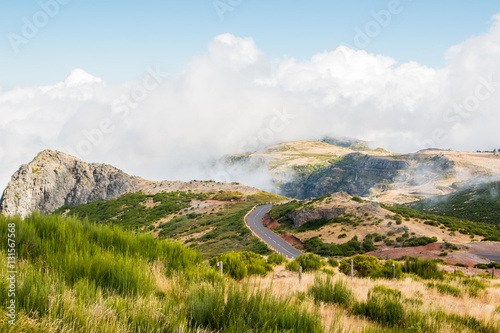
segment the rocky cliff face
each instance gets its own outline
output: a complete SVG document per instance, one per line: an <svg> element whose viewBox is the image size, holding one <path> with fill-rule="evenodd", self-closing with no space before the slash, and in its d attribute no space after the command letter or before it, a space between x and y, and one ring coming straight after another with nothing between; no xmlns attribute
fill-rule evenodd
<svg viewBox="0 0 500 333"><path fill-rule="evenodd" d="M326 166L318 168L310 173L298 174L296 179L289 183L282 186L282 190L285 195L302 199L306 198L317 197L337 192L344 191L352 195L359 195L363 196L368 195L373 187L391 183L400 175L401 171L408 169L411 166L409 162L392 158L379 157L371 156L359 153L353 153L345 156L340 160L333 162Z"/></svg>
<svg viewBox="0 0 500 333"><path fill-rule="evenodd" d="M338 217L343 214L347 209L338 207L336 208L323 208L325 209L320 208L312 210L308 209L300 210L290 213L288 217L293 221L293 228L297 228L309 221L320 219L324 219L329 220Z"/></svg>
<svg viewBox="0 0 500 333"><path fill-rule="evenodd" d="M222 183L194 181L188 182L168 181L158 182L148 181L138 177L133 177L110 165L93 163L86 163L72 156L57 151L45 150L37 155L35 159L29 163L22 165L12 178L4 192L0 201L0 208L4 215L19 215L23 218L36 210L46 213L50 213L63 205L75 206L97 200L107 200L118 197L124 194L141 191L150 194L166 191L166 192L179 190L184 191L190 190L205 192L223 190L237 191L247 194L258 192L257 189L247 186Z"/></svg>

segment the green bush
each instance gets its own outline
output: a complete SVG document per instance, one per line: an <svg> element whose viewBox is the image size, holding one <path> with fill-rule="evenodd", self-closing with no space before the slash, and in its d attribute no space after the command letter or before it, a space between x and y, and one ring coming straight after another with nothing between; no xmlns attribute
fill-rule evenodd
<svg viewBox="0 0 500 333"><path fill-rule="evenodd" d="M354 256L354 257L341 260L339 270L346 275L350 277L351 263L351 258L353 261L354 274L359 277L368 277L371 273L381 269L382 267L377 258L373 256L359 255Z"/></svg>
<svg viewBox="0 0 500 333"><path fill-rule="evenodd" d="M244 278L248 275L248 270L246 266L242 260L239 254L234 252L214 257L210 259L210 264L215 267L221 260L223 264L223 272L230 275L233 279L240 280Z"/></svg>
<svg viewBox="0 0 500 333"><path fill-rule="evenodd" d="M388 279L392 278L393 274L392 273L392 264L394 263L395 267L394 268L395 274L394 274L396 279L401 278L402 274L403 274L402 269L402 265L399 263L392 260L387 260L381 268L377 270L370 273L370 277L377 278L388 278Z"/></svg>
<svg viewBox="0 0 500 333"><path fill-rule="evenodd" d="M248 275L257 275L266 276L268 272L272 270L272 267L258 254L251 252L246 251L242 252L232 252L213 257L209 262L215 268L218 262L222 261L223 265L223 272L229 274L233 279L240 280L244 278Z"/></svg>
<svg viewBox="0 0 500 333"><path fill-rule="evenodd" d="M316 277L313 285L308 288L308 293L313 299L316 303L320 302L331 303L335 303L349 307L353 302L354 298L352 290L348 288L345 282L341 280L337 281L334 286L331 279L328 275L326 278L322 278Z"/></svg>
<svg viewBox="0 0 500 333"><path fill-rule="evenodd" d="M331 257L328 260L328 264L329 262L330 266L334 267L338 267L339 265L338 259L337 261L335 258Z"/></svg>
<svg viewBox="0 0 500 333"><path fill-rule="evenodd" d="M375 250L376 249L373 242L373 236L369 234L367 236L366 234L364 241L363 239L363 244L362 249L366 252L370 252Z"/></svg>
<svg viewBox="0 0 500 333"><path fill-rule="evenodd" d="M285 256L282 255L277 253L272 253L274 254L269 255L267 261L267 263L274 266L275 265L279 265L287 261Z"/></svg>
<svg viewBox="0 0 500 333"><path fill-rule="evenodd" d="M369 291L367 301L365 302L356 302L353 307L353 312L371 319L378 322L383 325L397 326L404 327L406 323L406 315L400 290L389 289L381 286L376 286Z"/></svg>
<svg viewBox="0 0 500 333"><path fill-rule="evenodd" d="M303 271L315 271L321 268L323 263L322 262L320 257L313 254L305 254L296 258L292 261L290 262L286 265L286 269L291 271L298 272L299 270L299 266L302 266Z"/></svg>

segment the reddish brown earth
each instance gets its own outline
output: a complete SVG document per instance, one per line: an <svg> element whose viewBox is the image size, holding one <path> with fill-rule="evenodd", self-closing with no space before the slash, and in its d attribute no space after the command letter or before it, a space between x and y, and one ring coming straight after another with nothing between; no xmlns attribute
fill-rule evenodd
<svg viewBox="0 0 500 333"><path fill-rule="evenodd" d="M288 243L295 247L302 248L303 248L304 244L302 241L292 234L287 233L285 234L278 234L280 237Z"/></svg>
<svg viewBox="0 0 500 333"><path fill-rule="evenodd" d="M441 259L450 264L461 263L471 268L478 263L490 263L490 260L480 255L480 251L491 253L496 250L500 250L500 243L491 244L488 242L484 243L474 243L468 244L461 250L450 252L452 251L446 250L449 254L446 256L441 256L439 255L444 248L444 243L433 243L425 246L402 248L397 248L381 249L367 253L367 255L372 255L384 259L386 258L393 259L399 258L405 256L416 256L429 259Z"/></svg>
<svg viewBox="0 0 500 333"><path fill-rule="evenodd" d="M301 240L292 234L288 233L284 233L286 234L279 234L277 235L291 245L298 248L303 248L304 244ZM272 218L271 218L269 214L266 214L263 218L263 223L265 227L271 230L281 225L278 221Z"/></svg>
<svg viewBox="0 0 500 333"><path fill-rule="evenodd" d="M277 220L271 218L269 214L266 214L263 219L263 223L267 228L271 230L281 225Z"/></svg>

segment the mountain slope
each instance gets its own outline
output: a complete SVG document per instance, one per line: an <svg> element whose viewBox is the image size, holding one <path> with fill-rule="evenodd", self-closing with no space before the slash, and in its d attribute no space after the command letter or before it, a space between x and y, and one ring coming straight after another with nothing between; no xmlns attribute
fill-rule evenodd
<svg viewBox="0 0 500 333"><path fill-rule="evenodd" d="M160 192L153 195L140 192L127 194L119 198L106 201L101 200L73 207L63 206L55 211L56 215L85 217L90 221L95 223L116 225L129 230L133 230L139 233L149 233L161 239L177 239L189 246L198 250L207 258L212 256L233 251L250 251L263 254L269 253L270 249L265 244L252 234L245 224L243 218L254 206L265 203L282 201L286 198L271 193L261 192L246 196L239 192L219 192L197 193L191 191Z"/></svg>
<svg viewBox="0 0 500 333"><path fill-rule="evenodd" d="M433 149L429 149L410 154L394 154L382 149L369 149L367 144L353 139L326 139L322 142L314 141L298 141L281 143L250 154L230 155L225 158L226 164L230 167L245 165L266 165L273 179L277 193L300 199L323 196L340 191L345 191L351 195L367 197L372 200L390 204L411 202L438 195L450 194L461 188L466 188L471 184L500 178L500 156L492 153L475 153Z"/></svg>
<svg viewBox="0 0 500 333"><path fill-rule="evenodd" d="M493 183L480 184L464 190L451 194L419 201L413 203L408 205L409 207L432 214L451 216L472 221L481 222L491 224L500 225L500 182L491 182Z"/></svg>
<svg viewBox="0 0 500 333"><path fill-rule="evenodd" d="M350 256L360 251L383 257L386 252L399 253L399 257L412 252L418 255L435 259L443 258L439 255L449 249L460 250L453 253L446 253L444 259L452 263L473 264L485 261L470 248L480 240L500 240L500 231L496 226L449 217L434 216L409 209L405 207L392 207L364 201L357 197L352 197L345 193L335 193L335 194L309 200L294 200L274 206L269 215L268 226L285 237L292 236L301 241L305 250L326 256ZM428 248L423 247L427 245L433 245Z"/></svg>
<svg viewBox="0 0 500 333"><path fill-rule="evenodd" d="M137 177L131 176L116 168L107 164L87 163L65 153L49 150L45 150L37 155L34 160L27 164L22 165L12 178L4 192L0 204L3 215L13 215L17 214L23 217L36 210L46 213L50 213L64 205L74 206L98 200L107 200L121 196L127 193L143 192L149 194L164 192L193 190L197 192L224 191L236 191L246 194L250 194L260 192L256 189L244 185L197 181L186 182L174 181L164 181L160 182L150 181Z"/></svg>

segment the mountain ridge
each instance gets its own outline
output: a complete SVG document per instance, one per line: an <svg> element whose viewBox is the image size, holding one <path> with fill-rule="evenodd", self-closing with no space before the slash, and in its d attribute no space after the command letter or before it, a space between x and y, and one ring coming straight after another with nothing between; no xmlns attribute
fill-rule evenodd
<svg viewBox="0 0 500 333"><path fill-rule="evenodd" d="M125 194L142 191L146 194L155 194L160 192L183 191L207 192L214 191L237 191L247 195L259 192L256 188L238 184L218 183L211 181L192 181L188 182L176 181L150 181L136 176L132 176L113 166L106 164L84 162L73 156L57 151L48 149L41 152L30 162L21 166L13 175L0 200L0 209L5 216L19 215L25 217L36 210L46 213L51 213L63 205L75 206L98 200L107 200L117 198Z"/></svg>

